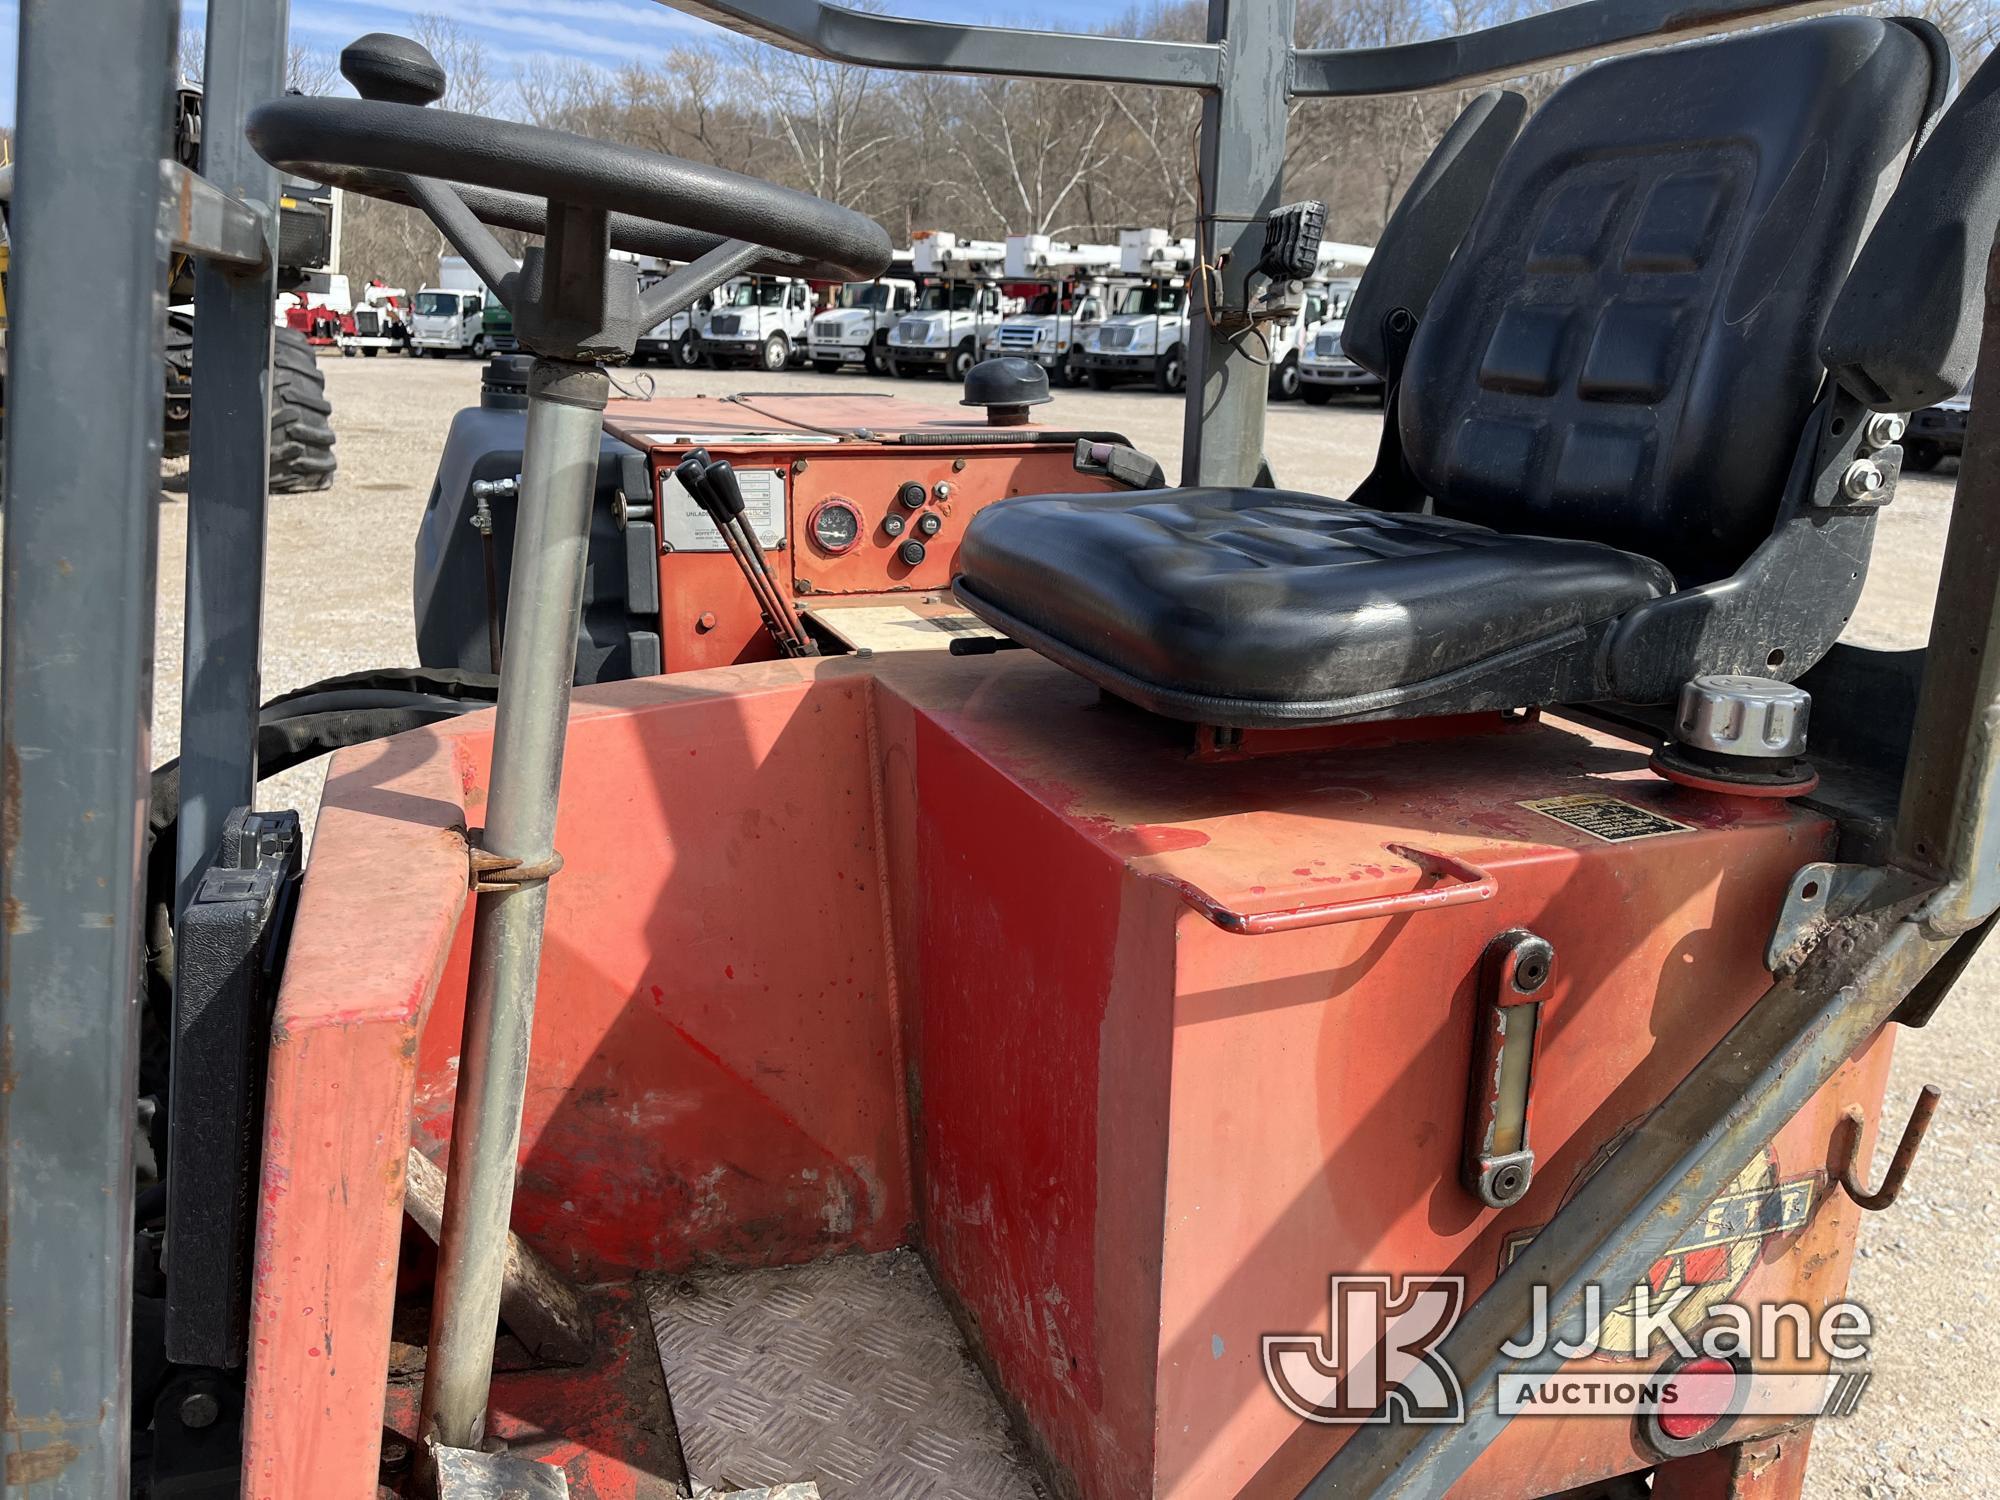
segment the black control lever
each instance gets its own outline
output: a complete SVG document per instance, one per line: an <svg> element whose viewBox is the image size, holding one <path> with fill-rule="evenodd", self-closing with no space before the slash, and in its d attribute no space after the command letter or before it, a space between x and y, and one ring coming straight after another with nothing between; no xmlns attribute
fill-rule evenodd
<svg viewBox="0 0 2000 1500"><path fill-rule="evenodd" d="M761 544L743 517L744 500L732 466L725 460L712 459L705 449L695 448L675 467L675 477L714 523L725 544L742 571L773 638L788 656L812 656L820 653L765 563Z"/></svg>

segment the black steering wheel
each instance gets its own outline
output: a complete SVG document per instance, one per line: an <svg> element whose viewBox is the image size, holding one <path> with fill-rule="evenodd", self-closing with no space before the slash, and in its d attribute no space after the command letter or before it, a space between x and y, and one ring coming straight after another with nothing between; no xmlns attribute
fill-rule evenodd
<svg viewBox="0 0 2000 1500"><path fill-rule="evenodd" d="M410 39L374 32L342 52L341 69L364 98L285 96L256 107L245 126L250 144L266 161L295 176L422 208L504 301L511 264L484 224L546 234L558 232L569 210L604 215L609 246L696 263L708 256L707 274L759 269L848 280L872 280L891 263L887 231L865 215L811 195L730 171L542 127L425 107L443 96L446 75L426 50ZM644 311L651 315L665 300L649 297Z"/></svg>

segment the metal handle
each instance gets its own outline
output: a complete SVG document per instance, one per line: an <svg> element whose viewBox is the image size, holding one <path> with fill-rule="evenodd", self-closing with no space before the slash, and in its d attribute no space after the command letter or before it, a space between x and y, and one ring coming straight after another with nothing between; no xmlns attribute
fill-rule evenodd
<svg viewBox="0 0 2000 1500"><path fill-rule="evenodd" d="M1453 855L1391 843L1386 851L1416 863L1426 875L1455 883L1419 887L1406 892L1257 913L1237 912L1188 882L1168 879L1184 901L1215 925L1231 933L1254 936L1449 907L1490 899L1498 890L1497 876Z"/></svg>

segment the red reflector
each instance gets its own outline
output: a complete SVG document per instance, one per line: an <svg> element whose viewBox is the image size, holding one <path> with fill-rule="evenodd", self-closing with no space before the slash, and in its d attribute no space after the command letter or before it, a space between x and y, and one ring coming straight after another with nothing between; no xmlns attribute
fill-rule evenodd
<svg viewBox="0 0 2000 1500"><path fill-rule="evenodd" d="M1738 1372L1731 1363L1722 1359L1709 1357L1692 1360L1675 1371L1668 1385L1680 1391L1684 1399L1693 1398L1701 1410L1668 1410L1663 1403L1656 1418L1661 1434L1678 1443L1692 1440L1712 1429L1724 1414L1716 1397L1726 1390L1732 1390ZM1716 1377L1727 1377L1732 1385L1724 1387ZM1684 1377L1707 1377L1699 1380L1683 1382Z"/></svg>

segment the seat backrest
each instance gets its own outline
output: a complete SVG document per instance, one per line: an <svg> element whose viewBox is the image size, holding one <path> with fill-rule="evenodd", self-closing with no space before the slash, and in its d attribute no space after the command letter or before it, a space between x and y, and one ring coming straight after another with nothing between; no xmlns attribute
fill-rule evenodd
<svg viewBox="0 0 2000 1500"><path fill-rule="evenodd" d="M1441 513L1513 532L1602 541L1662 561L1687 583L1727 576L1770 531L1796 446L1825 374L1816 352L1821 328L1867 229L1899 177L1931 96L1933 54L1916 32L1894 22L1845 15L1608 61L1564 84L1531 119L1505 159L1485 205L1434 296L1409 352L1400 398L1400 435L1410 467Z"/></svg>

